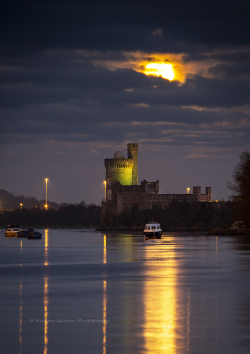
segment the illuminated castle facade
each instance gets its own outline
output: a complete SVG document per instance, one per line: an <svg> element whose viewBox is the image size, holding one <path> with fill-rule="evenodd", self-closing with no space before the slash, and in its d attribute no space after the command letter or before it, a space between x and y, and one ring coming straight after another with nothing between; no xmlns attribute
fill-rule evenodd
<svg viewBox="0 0 250 354"><path fill-rule="evenodd" d="M114 154L114 158L110 159L105 159L106 177L105 199L102 203L102 223L107 218L111 218L118 215L123 212L132 210L133 205L137 205L139 210L151 210L155 208L159 210L165 210L173 200L176 201L188 201L207 202L211 201L211 187L206 187L206 193L201 195L201 187L197 186L193 188L193 194L159 194L159 180L151 182L144 180L138 186L138 144L132 143L127 144L127 159L119 150Z"/></svg>

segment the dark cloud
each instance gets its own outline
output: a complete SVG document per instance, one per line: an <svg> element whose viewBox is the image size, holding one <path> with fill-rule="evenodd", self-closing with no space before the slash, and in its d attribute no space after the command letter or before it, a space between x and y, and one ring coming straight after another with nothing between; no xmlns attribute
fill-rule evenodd
<svg viewBox="0 0 250 354"><path fill-rule="evenodd" d="M100 200L100 192L96 186L103 183L99 173L105 157L111 157L114 149L125 147L128 141L138 142L141 150L147 153L147 161L142 151L141 160L153 164L157 160L162 167L162 176L150 171L143 164L145 178L164 179L167 166L175 166L171 171L178 171L178 178L172 178L172 184L187 183L183 167L190 169L189 176L201 176L205 182L208 177L223 181L228 180L232 155L236 159L240 152L249 147L250 128L249 27L250 5L248 1L213 1L208 2L184 1L147 3L138 1L120 1L40 0L34 1L6 0L1 2L0 21L0 112L1 126L0 137L2 153L0 157L4 169L1 188L16 185L28 191L33 179L40 179L44 171L58 181L63 180L58 196L65 194L70 180L77 180L68 198L72 195L78 196L78 190L88 179L88 185L94 185L86 191L88 201L93 201L92 196L96 195L96 203ZM169 81L159 77L150 77L134 70L140 63L140 58L151 61L155 53L180 54L178 65L187 75L183 82ZM214 158L219 159L214 173ZM31 164L34 171L26 176ZM62 196L58 201L72 201ZM198 159L200 164L189 163ZM172 59L166 55L165 61ZM21 190L14 193L26 193Z"/></svg>
<svg viewBox="0 0 250 354"><path fill-rule="evenodd" d="M223 73L223 77L207 78L200 75L190 75L181 87L176 81L170 81L159 78L149 77L130 69L118 69L113 71L86 63L75 65L73 61L69 61L66 65L56 68L48 63L42 67L28 66L22 67L18 66L0 70L0 107L18 108L34 104L61 104L69 103L82 105L92 101L98 104L123 106L142 103L150 105L190 106L213 107L228 107L242 106L249 103L250 79L248 75L249 71L249 64L237 66L221 64L209 69L209 73L218 74ZM241 74L242 78L238 78L236 74ZM132 88L132 91L125 91Z"/></svg>
<svg viewBox="0 0 250 354"><path fill-rule="evenodd" d="M229 1L223 0L217 1L213 0L208 3L193 1L177 1L173 2L159 1L153 4L140 1L110 1L106 2L100 1L60 1L56 0L46 1L42 0L33 1L6 0L2 2L0 22L1 26L1 51L2 55L10 54L17 55L55 48L66 48L70 49L81 48L104 51L111 50L122 51L120 50L132 51L136 50L183 53L194 53L199 48L206 48L210 49L220 47L248 45L249 41L249 1ZM161 29L161 36L157 36L152 33L157 29Z"/></svg>

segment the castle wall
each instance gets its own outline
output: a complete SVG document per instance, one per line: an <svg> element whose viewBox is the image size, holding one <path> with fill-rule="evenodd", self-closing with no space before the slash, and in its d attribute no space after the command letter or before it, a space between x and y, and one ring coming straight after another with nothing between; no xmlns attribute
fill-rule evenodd
<svg viewBox="0 0 250 354"><path fill-rule="evenodd" d="M146 181L142 181L140 186L120 186L119 190L117 193L117 215L125 211L128 211L132 209L133 205L137 205L139 210L151 210L155 207L159 210L164 210L170 205L172 201L180 202L184 201L191 202L197 201L202 202L207 202L211 201L209 194L202 194L198 193L192 194L159 194L156 192L157 186L159 189L159 181L150 183ZM147 185L155 186L155 193L151 193L146 190ZM196 192L200 192L200 187L196 187Z"/></svg>
<svg viewBox="0 0 250 354"><path fill-rule="evenodd" d="M197 186L193 187L193 194L159 194L159 180L151 182L144 180L138 186L138 144L131 144L133 143L127 145L128 158L124 159L122 152L116 152L113 159L105 159L106 177L106 201L102 203L102 223L106 222L114 216L126 211L132 210L133 206L137 205L140 210L151 210L156 207L159 210L164 210L169 206L172 201L205 202L211 201L211 187L206 187L206 194L201 194L201 187Z"/></svg>

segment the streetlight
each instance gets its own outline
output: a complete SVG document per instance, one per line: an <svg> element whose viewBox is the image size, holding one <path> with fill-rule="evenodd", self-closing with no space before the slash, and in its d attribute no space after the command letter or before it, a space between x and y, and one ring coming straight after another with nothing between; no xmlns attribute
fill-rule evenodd
<svg viewBox="0 0 250 354"><path fill-rule="evenodd" d="M187 188L187 194L189 194L190 190L190 188Z"/></svg>
<svg viewBox="0 0 250 354"><path fill-rule="evenodd" d="M105 203L106 201L106 183L108 182L104 181L103 182L105 186Z"/></svg>
<svg viewBox="0 0 250 354"><path fill-rule="evenodd" d="M47 198L47 184L48 178L45 178L46 188L46 200L45 209L47 210L48 209Z"/></svg>
<svg viewBox="0 0 250 354"><path fill-rule="evenodd" d="M20 207L22 211L22 209L23 203L20 203Z"/></svg>

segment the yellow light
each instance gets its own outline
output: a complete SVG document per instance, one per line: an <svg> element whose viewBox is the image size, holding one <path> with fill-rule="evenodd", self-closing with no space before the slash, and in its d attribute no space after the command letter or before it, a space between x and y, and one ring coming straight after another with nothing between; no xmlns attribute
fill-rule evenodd
<svg viewBox="0 0 250 354"><path fill-rule="evenodd" d="M22 209L23 203L20 203L21 211Z"/></svg>
<svg viewBox="0 0 250 354"><path fill-rule="evenodd" d="M190 190L189 186L187 189L187 194L189 194Z"/></svg>
<svg viewBox="0 0 250 354"><path fill-rule="evenodd" d="M47 186L48 178L45 178L46 188L46 203L45 205L46 211L48 207L47 202Z"/></svg>
<svg viewBox="0 0 250 354"><path fill-rule="evenodd" d="M146 75L150 75L162 77L171 81L174 79L174 72L172 64L168 63L159 63L151 62L153 63L148 63L145 68L145 73Z"/></svg>
<svg viewBox="0 0 250 354"><path fill-rule="evenodd" d="M105 203L106 201L106 182L107 184L106 180L104 181L103 182L105 186Z"/></svg>

